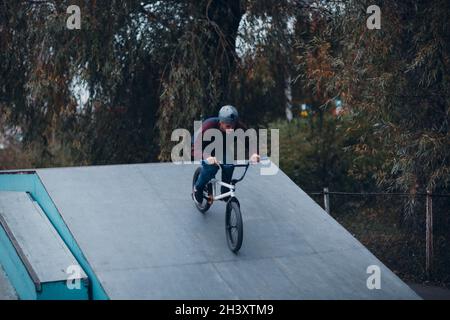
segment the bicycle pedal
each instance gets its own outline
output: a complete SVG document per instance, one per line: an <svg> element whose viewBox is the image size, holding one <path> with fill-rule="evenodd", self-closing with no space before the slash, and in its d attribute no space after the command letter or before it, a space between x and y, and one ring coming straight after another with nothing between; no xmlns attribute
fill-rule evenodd
<svg viewBox="0 0 450 320"><path fill-rule="evenodd" d="M211 205L212 204L214 200L213 201L213 196L212 195L208 195L207 200L208 204Z"/></svg>

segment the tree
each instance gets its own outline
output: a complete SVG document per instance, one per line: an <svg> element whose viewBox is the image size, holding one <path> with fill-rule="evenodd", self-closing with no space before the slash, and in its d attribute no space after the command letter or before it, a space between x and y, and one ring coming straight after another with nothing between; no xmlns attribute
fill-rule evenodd
<svg viewBox="0 0 450 320"><path fill-rule="evenodd" d="M411 192L411 194L428 189L433 190L448 190L450 164L449 133L449 69L450 65L448 40L450 33L448 22L450 13L448 1L384 1L380 3L382 15L382 30L368 30L365 23L368 16L365 11L371 1L354 1L342 2L341 8L323 18L328 20L322 41L316 37L307 44L311 46L307 52L326 50L333 48L328 55L330 71L326 76L316 73L308 75L309 84L326 88L326 95L330 97L338 94L344 98L344 103L356 118L368 120L371 126L364 136L373 135L387 152L384 165L377 173L379 183L389 188ZM323 63L319 69L323 72Z"/></svg>

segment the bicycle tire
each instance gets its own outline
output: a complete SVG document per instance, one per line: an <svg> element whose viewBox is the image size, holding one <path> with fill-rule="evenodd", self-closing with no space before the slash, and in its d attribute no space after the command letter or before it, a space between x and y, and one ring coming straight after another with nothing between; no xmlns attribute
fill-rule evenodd
<svg viewBox="0 0 450 320"><path fill-rule="evenodd" d="M235 200L231 199L227 204L226 211L226 221L225 225L227 242L229 248L233 253L237 254L240 249L242 245L243 237L243 228L242 215L240 209L239 203ZM235 225L231 225L232 223L233 213L235 216Z"/></svg>

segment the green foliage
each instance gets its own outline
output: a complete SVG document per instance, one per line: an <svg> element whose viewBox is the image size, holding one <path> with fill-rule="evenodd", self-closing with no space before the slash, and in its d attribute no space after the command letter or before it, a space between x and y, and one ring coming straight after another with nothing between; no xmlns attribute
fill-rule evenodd
<svg viewBox="0 0 450 320"><path fill-rule="evenodd" d="M174 128L191 128L193 120L214 115L223 103L237 104L245 122L253 126L263 126L283 116L286 103L285 89L290 78L295 101L304 101L314 106L325 105L335 97L340 96L351 120L342 132L330 131L322 109L318 113L324 132L311 131L310 140L322 138L310 152L315 155L302 171L315 172L321 184L331 184L334 178L320 171L335 166L343 166L346 173L368 177L366 188L372 183L371 171L376 174L377 182L391 190L422 191L426 189L446 191L450 180L449 111L449 13L448 1L384 1L380 3L382 11L382 30L368 30L365 23L367 16L365 10L371 2L361 0L325 2L269 1L119 1L97 2L75 1L43 2L2 0L0 16L0 108L9 125L21 132L23 145L41 149L40 163L58 156L55 152L66 150L76 162L97 164L167 160L171 149L170 134ZM82 30L69 31L65 28L66 8L70 3L80 5L82 14ZM350 165L342 157L332 158L341 148L351 148L353 158ZM86 104L81 105L74 90L83 86L89 94ZM382 156L385 160L375 168L368 159ZM243 43L247 49L237 54L236 41ZM334 139L350 141L335 147Z"/></svg>
<svg viewBox="0 0 450 320"><path fill-rule="evenodd" d="M362 122L354 129L354 120L350 115L335 116L327 110L311 114L307 119L297 118L290 122L281 121L270 125L280 129L280 166L291 178L305 190L314 191L322 191L325 186L331 190L355 192L376 190L374 171L383 161L383 156L377 152L373 152L376 141L365 139L360 133L364 130Z"/></svg>
<svg viewBox="0 0 450 320"><path fill-rule="evenodd" d="M443 190L448 187L450 166L449 129L450 95L448 82L450 50L448 43L450 31L447 21L450 17L450 9L448 1L383 1L381 5L382 15L382 30L368 30L363 22L366 17L364 11L371 1L349 1L345 3L346 10L333 16L331 22L323 22L323 27L316 37L307 43L299 42L301 48L309 48L305 53L307 57L312 52L316 52L313 61L319 62L306 77L310 86L322 89L324 95L330 97L338 94L344 98L344 103L357 117L364 118L377 128L373 132L382 142L386 155L384 167L378 173L378 181L388 187L405 191Z"/></svg>

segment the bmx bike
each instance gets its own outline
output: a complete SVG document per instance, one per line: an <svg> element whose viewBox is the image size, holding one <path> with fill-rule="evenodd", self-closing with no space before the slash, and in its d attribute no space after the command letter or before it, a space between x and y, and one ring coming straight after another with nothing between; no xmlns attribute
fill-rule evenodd
<svg viewBox="0 0 450 320"><path fill-rule="evenodd" d="M239 179L232 179L229 184L215 178L212 179L205 187L203 191L203 199L202 203L198 203L194 198L193 191L192 194L193 200L197 208L201 213L205 214L212 205L214 201L221 200L226 201L225 224L226 237L228 246L231 251L236 254L241 247L243 239L243 227L242 216L239 202L235 195L236 188L236 184L244 179L250 164L249 160L246 164L216 164L222 169L225 167L241 167L246 169ZM198 167L194 173L192 185L192 190L194 190L194 186L201 172L202 168ZM228 189L228 191L223 193L219 191L224 187Z"/></svg>

